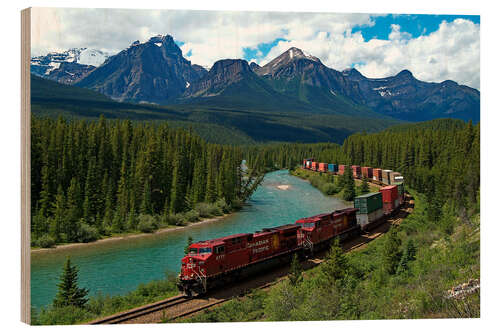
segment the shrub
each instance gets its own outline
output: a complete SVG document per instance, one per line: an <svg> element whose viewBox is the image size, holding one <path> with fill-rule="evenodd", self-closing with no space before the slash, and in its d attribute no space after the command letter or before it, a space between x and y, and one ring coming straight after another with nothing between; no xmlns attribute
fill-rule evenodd
<svg viewBox="0 0 500 333"><path fill-rule="evenodd" d="M199 203L195 205L195 210L198 211L200 217L204 218L213 216L211 213L211 209L210 204L206 203Z"/></svg>
<svg viewBox="0 0 500 333"><path fill-rule="evenodd" d="M326 183L322 185L321 190L321 191L327 195L332 195L337 193L338 191L337 187L332 183Z"/></svg>
<svg viewBox="0 0 500 333"><path fill-rule="evenodd" d="M153 216L144 214L140 214L138 218L139 221L138 226L139 231L143 232L144 233L151 233L158 229L158 226Z"/></svg>
<svg viewBox="0 0 500 333"><path fill-rule="evenodd" d="M195 210L190 210L184 214L185 220L189 222L195 222L199 221L200 217L200 214Z"/></svg>
<svg viewBox="0 0 500 333"><path fill-rule="evenodd" d="M42 247L43 248L50 248L55 246L56 242L54 238L49 235L42 235L36 242L38 246Z"/></svg>
<svg viewBox="0 0 500 333"><path fill-rule="evenodd" d="M167 216L166 216L165 220L168 225L173 225L178 226L185 225L185 217L181 214L172 214Z"/></svg>
<svg viewBox="0 0 500 333"><path fill-rule="evenodd" d="M94 241L98 239L99 239L99 234L98 229L85 223L81 223L79 226L77 234L77 241L85 243Z"/></svg>
<svg viewBox="0 0 500 333"><path fill-rule="evenodd" d="M214 204L221 209L223 213L227 213L226 214L230 212L230 207L224 198L221 198Z"/></svg>
<svg viewBox="0 0 500 333"><path fill-rule="evenodd" d="M34 322L35 325L69 325L83 322L91 320L93 316L90 312L85 309L74 306L67 306L65 307L51 307L47 309L42 309Z"/></svg>

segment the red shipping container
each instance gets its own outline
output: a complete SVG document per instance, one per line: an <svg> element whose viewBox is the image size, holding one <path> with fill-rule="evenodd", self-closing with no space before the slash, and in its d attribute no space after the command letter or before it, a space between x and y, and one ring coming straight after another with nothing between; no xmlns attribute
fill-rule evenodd
<svg viewBox="0 0 500 333"><path fill-rule="evenodd" d="M361 170L362 176L365 178L372 179L373 175L373 168L369 167L362 167Z"/></svg>
<svg viewBox="0 0 500 333"><path fill-rule="evenodd" d="M311 169L313 170L317 170L318 166L318 163L316 162L312 162L312 166Z"/></svg>
<svg viewBox="0 0 500 333"><path fill-rule="evenodd" d="M398 191L397 186L393 185L389 185L391 186L386 186L381 188L378 192L382 192L382 198L384 203L393 202L398 198Z"/></svg>
<svg viewBox="0 0 500 333"><path fill-rule="evenodd" d="M382 179L382 169L378 168L374 168L373 171L373 176L376 180L381 181Z"/></svg>
<svg viewBox="0 0 500 333"><path fill-rule="evenodd" d="M387 214L391 213L394 209L394 202L384 202L383 205L383 209L385 214Z"/></svg>
<svg viewBox="0 0 500 333"><path fill-rule="evenodd" d="M323 172L327 172L328 170L328 164L326 163L319 163L319 171Z"/></svg>
<svg viewBox="0 0 500 333"><path fill-rule="evenodd" d="M357 165L352 165L351 168L353 172L353 177L356 178L361 178L361 167Z"/></svg>
<svg viewBox="0 0 500 333"><path fill-rule="evenodd" d="M339 165L338 175L339 173L339 175L343 175L345 170L345 165Z"/></svg>

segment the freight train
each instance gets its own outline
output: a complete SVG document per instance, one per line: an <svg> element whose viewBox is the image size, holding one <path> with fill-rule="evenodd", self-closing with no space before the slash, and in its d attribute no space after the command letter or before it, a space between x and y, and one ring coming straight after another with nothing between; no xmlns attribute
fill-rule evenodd
<svg viewBox="0 0 500 333"><path fill-rule="evenodd" d="M294 223L265 229L252 233L244 233L198 242L190 245L187 250L187 255L182 258L178 284L179 290L189 296L203 294L209 291L277 266L288 264L296 253L301 259L329 247L333 239L338 238L341 242L359 235L363 232L378 225L398 209L404 198L404 190L402 182L397 185L388 185L387 178L382 178L380 182L370 177L370 181L386 185L377 192L356 197L354 201L354 208L347 208L300 219ZM339 173L345 171L346 166L316 162L312 159L306 159L303 164L303 168L321 172ZM359 176L374 174L372 168L353 166Z"/></svg>

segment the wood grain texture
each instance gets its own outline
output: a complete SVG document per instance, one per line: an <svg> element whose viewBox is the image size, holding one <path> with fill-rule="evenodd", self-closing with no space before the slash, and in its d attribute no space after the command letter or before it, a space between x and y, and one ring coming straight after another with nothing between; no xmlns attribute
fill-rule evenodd
<svg viewBox="0 0 500 333"><path fill-rule="evenodd" d="M31 7L21 11L21 113L21 321L30 324L31 313L30 290L30 212L31 203L30 188L31 186L30 181L31 177L30 172L30 155L31 150L30 139L30 124L31 116L30 93L30 66L31 32Z"/></svg>

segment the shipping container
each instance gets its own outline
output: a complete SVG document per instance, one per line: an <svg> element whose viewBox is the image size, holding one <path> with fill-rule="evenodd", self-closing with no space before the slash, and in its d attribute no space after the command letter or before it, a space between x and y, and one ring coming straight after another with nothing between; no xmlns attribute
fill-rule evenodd
<svg viewBox="0 0 500 333"><path fill-rule="evenodd" d="M318 163L313 161L311 167L311 169L316 171L318 168Z"/></svg>
<svg viewBox="0 0 500 333"><path fill-rule="evenodd" d="M398 183L402 181L402 177L400 173L398 172L392 172L390 175L390 182L391 184L395 184L397 181Z"/></svg>
<svg viewBox="0 0 500 333"><path fill-rule="evenodd" d="M373 175L373 179L378 181L382 181L382 169L378 168L374 168L372 171Z"/></svg>
<svg viewBox="0 0 500 333"><path fill-rule="evenodd" d="M383 210L385 214L390 214L394 209L394 202L384 202L383 205Z"/></svg>
<svg viewBox="0 0 500 333"><path fill-rule="evenodd" d="M398 193L400 196L404 194L404 187L403 183L394 183L396 184L392 184L398 187Z"/></svg>
<svg viewBox="0 0 500 333"><path fill-rule="evenodd" d="M338 172L338 165L334 164L328 164L328 171L331 172Z"/></svg>
<svg viewBox="0 0 500 333"><path fill-rule="evenodd" d="M306 164L306 168L310 169L312 165L312 161L307 161Z"/></svg>
<svg viewBox="0 0 500 333"><path fill-rule="evenodd" d="M390 186L386 186L379 189L379 193L380 191L382 194L382 200L384 203L389 202L393 202L398 196L398 190L397 186L391 185Z"/></svg>
<svg viewBox="0 0 500 333"><path fill-rule="evenodd" d="M373 175L373 168L364 166L366 167L361 167L362 178L363 177L368 179L372 179Z"/></svg>
<svg viewBox="0 0 500 333"><path fill-rule="evenodd" d="M338 173L341 175L343 175L345 171L345 167L347 166L344 165L339 165L339 169Z"/></svg>
<svg viewBox="0 0 500 333"><path fill-rule="evenodd" d="M368 214L362 213L360 213L356 214L356 218L358 225L360 225L363 230L367 225L368 225L380 219L384 216L384 210L382 207Z"/></svg>
<svg viewBox="0 0 500 333"><path fill-rule="evenodd" d="M361 178L361 167L357 165L352 165L351 168L353 173L353 177L356 178Z"/></svg>
<svg viewBox="0 0 500 333"><path fill-rule="evenodd" d="M377 192L375 193L370 193L356 197L355 196L354 203L354 207L359 209L359 213L368 214L383 207L382 202L382 193Z"/></svg>
<svg viewBox="0 0 500 333"><path fill-rule="evenodd" d="M327 172L328 170L328 164L326 163L319 163L319 171L322 172Z"/></svg>
<svg viewBox="0 0 500 333"><path fill-rule="evenodd" d="M390 180L390 176L392 172L392 170L382 170L382 182L384 182L386 184L391 184Z"/></svg>

